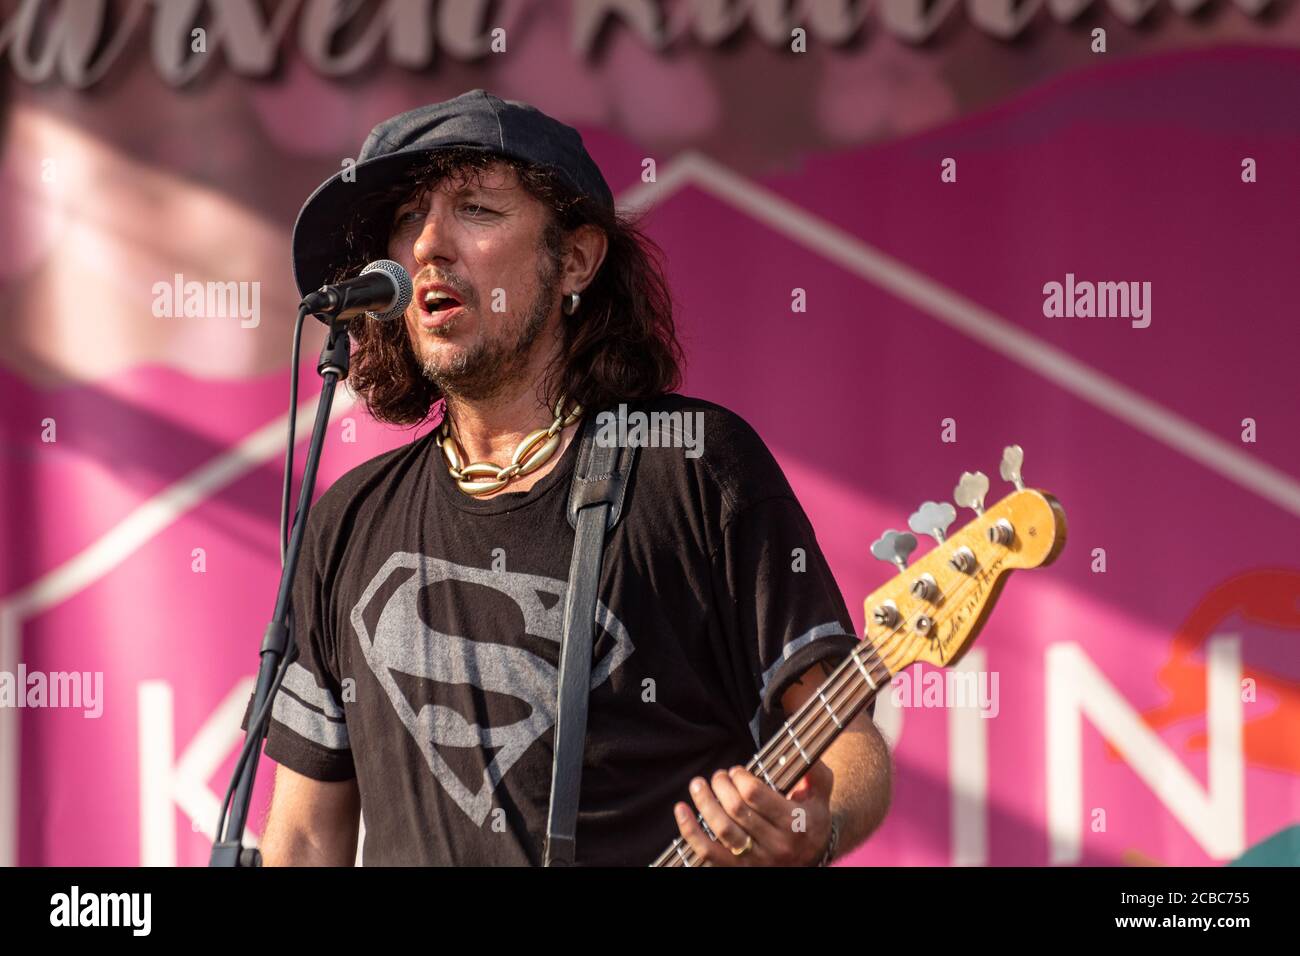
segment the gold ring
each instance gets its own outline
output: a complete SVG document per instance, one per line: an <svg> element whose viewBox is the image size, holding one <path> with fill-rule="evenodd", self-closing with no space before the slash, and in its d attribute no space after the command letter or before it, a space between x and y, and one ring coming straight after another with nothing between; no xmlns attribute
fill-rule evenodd
<svg viewBox="0 0 1300 956"><path fill-rule="evenodd" d="M738 849L730 848L730 852L735 856L740 856L748 852L752 849L754 842L751 835L747 835L747 839L744 846Z"/></svg>

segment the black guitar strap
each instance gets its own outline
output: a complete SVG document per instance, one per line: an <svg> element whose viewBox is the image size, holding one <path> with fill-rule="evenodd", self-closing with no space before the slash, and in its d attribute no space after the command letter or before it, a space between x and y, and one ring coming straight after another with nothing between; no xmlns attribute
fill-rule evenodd
<svg viewBox="0 0 1300 956"><path fill-rule="evenodd" d="M544 866L569 866L575 863L576 829L592 663L596 607L606 534L618 522L635 459L636 447L604 447L595 442L597 415L592 414L585 423L568 499L567 517L576 532L564 608L564 621L560 660L553 770L544 855Z"/></svg>

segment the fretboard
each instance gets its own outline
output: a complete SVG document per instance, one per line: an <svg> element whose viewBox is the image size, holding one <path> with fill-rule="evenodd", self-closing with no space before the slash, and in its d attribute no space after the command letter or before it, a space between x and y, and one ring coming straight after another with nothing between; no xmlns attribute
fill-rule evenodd
<svg viewBox="0 0 1300 956"><path fill-rule="evenodd" d="M848 725L874 698L878 688L887 684L892 675L869 640L864 640L846 658L819 688L748 763L746 769L780 793L786 795ZM683 837L679 837L651 865L657 867L687 867L699 864L699 857Z"/></svg>

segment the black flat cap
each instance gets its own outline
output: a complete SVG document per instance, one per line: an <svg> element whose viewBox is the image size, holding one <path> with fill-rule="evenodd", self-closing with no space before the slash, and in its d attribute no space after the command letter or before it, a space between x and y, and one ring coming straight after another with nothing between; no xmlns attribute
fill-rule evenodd
<svg viewBox="0 0 1300 956"><path fill-rule="evenodd" d="M293 275L302 296L323 286L344 255L342 233L358 202L400 180L409 168L425 160L432 151L457 145L552 168L572 190L612 212L615 204L607 182L585 148L579 132L523 102L503 100L479 88L441 103L426 105L383 121L370 132L353 169L356 181L345 181L343 169L319 186L300 209L292 234Z"/></svg>

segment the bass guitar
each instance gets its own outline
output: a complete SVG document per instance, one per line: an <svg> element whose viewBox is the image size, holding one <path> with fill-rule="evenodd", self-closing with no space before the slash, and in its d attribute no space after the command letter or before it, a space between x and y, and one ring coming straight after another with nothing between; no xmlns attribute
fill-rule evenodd
<svg viewBox="0 0 1300 956"><path fill-rule="evenodd" d="M1065 514L1056 499L1046 492L1025 487L1020 472L1024 452L1018 445L1004 448L999 474L1017 489L989 509L983 506L990 482L985 474L964 472L953 494L955 504L972 509L977 517L951 536L946 531L957 515L952 504L927 501L908 519L913 533L889 530L870 546L873 556L899 567L900 573L865 599L867 628L864 638L819 688L747 764L746 769L785 796L854 718L901 671L919 661L945 668L959 662L986 622L1012 570L1049 565L1062 551L1066 538ZM651 866L688 867L701 862L689 844L679 836ZM918 544L917 534L933 536L937 545L912 565L906 563Z"/></svg>

